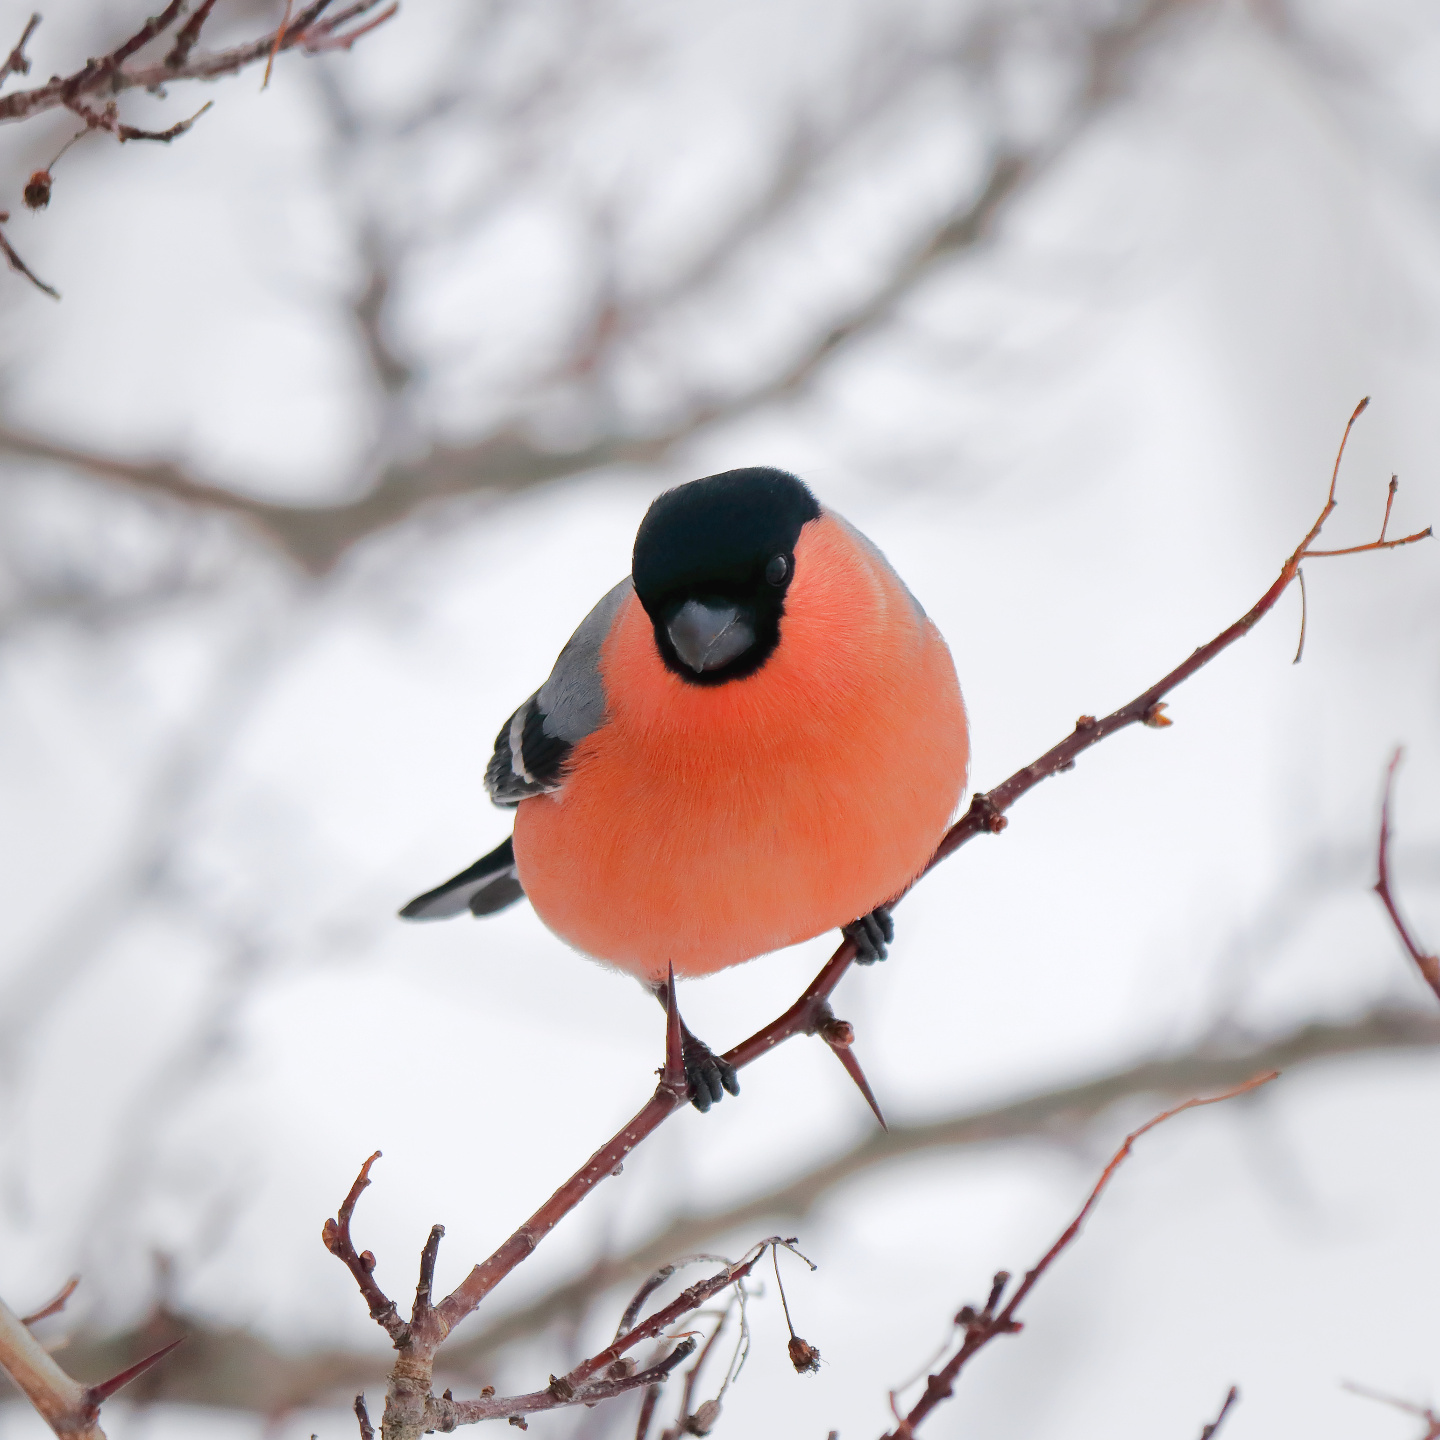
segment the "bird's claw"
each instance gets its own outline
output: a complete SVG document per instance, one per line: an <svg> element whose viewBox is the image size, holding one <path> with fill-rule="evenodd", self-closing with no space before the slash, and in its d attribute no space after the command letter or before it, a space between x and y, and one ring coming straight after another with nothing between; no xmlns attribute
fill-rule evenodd
<svg viewBox="0 0 1440 1440"><path fill-rule="evenodd" d="M890 910L884 906L878 906L875 910L843 927L842 932L856 947L856 963L867 965L887 959L887 946L894 940L894 924Z"/></svg>
<svg viewBox="0 0 1440 1440"><path fill-rule="evenodd" d="M707 1044L687 1030L683 1036L683 1062L692 1105L703 1114L722 1099L723 1092L737 1097L740 1089L735 1067L713 1052Z"/></svg>

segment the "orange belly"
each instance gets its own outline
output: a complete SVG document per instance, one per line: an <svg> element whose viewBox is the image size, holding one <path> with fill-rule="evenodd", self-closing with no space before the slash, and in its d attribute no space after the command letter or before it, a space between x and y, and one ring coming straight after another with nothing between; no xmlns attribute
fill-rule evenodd
<svg viewBox="0 0 1440 1440"><path fill-rule="evenodd" d="M755 675L714 687L691 686L666 669L656 650L649 618L633 595L624 602L601 655L610 720L576 747L563 789L522 802L513 841L520 881L545 924L582 952L648 980L661 979L672 962L678 975L703 975L844 925L901 892L926 864L961 800L968 763L967 721L948 649L880 557L841 522L828 515L806 527L796 548L796 577L787 597L779 647Z"/></svg>

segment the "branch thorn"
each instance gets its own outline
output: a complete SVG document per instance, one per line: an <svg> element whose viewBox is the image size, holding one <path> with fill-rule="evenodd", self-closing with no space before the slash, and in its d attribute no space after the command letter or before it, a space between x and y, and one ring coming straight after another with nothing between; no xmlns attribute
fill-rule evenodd
<svg viewBox="0 0 1440 1440"><path fill-rule="evenodd" d="M666 1010L666 1053L661 1085L683 1099L689 1092L689 1086L685 1071L683 1048L683 1028L678 1008L673 962L668 969L665 998Z"/></svg>
<svg viewBox="0 0 1440 1440"><path fill-rule="evenodd" d="M137 1363L122 1371L108 1380L86 1389L86 1403L90 1409L95 1410L112 1395L147 1371L181 1344L186 1337L182 1336L162 1347Z"/></svg>

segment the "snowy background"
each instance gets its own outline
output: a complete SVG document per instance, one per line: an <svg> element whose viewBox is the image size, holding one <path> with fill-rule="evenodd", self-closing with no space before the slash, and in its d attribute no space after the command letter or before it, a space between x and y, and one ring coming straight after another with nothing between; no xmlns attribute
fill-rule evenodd
<svg viewBox="0 0 1440 1440"><path fill-rule="evenodd" d="M1418 0L1284 4L645 3L415 1L347 58L282 60L267 93L253 71L212 91L217 107L172 147L81 142L56 166L53 205L6 231L61 304L0 273L0 427L96 455L172 459L201 481L265 501L328 508L504 433L556 461L554 478L431 502L351 542L317 575L243 521L3 449L0 465L0 1295L25 1310L79 1271L78 1297L46 1334L92 1344L165 1307L216 1334L242 1331L286 1352L374 1352L372 1407L383 1393L384 1338L318 1235L368 1152L385 1151L355 1224L389 1292L406 1296L429 1224L445 1222L438 1280L455 1284L646 1097L664 1019L635 986L569 953L523 905L489 922L405 928L393 911L498 842L509 825L481 787L492 737L596 598L626 571L635 525L659 489L738 464L790 467L881 545L950 641L972 716L975 785L992 786L1093 714L1125 702L1255 602L1319 510L1344 419L1370 393L1343 467L1333 545L1373 539L1390 473L1400 473L1395 533L1440 519L1440 21ZM1415 929L1440 944L1440 547L1311 563L1305 662L1294 668L1299 595L1172 698L1173 729L1126 731L1031 796L905 901L890 963L848 976L836 1000L888 1116L897 1123L963 1112L1171 1054L1431 1000L1370 895L1383 767L1400 742L1395 868ZM1339 1390L1349 1378L1425 1403L1440 1399L1440 1047L1299 1066L1258 1099L1185 1116L1143 1142L1082 1237L1026 1305L1027 1331L986 1351L924 1435L1187 1437L1241 1384L1226 1436L1408 1436L1416 1423ZM752 1306L757 1342L716 1434L869 1437L996 1268L1026 1269L1066 1224L1124 1131L1163 1104L1147 1096L1040 1139L924 1154L859 1176L783 1227L820 1266L786 1285L797 1328L825 1357L818 1376L792 1374L773 1292ZM745 1072L741 1099L675 1119L493 1295L477 1329L669 1221L760 1193L868 1136L874 1122L822 1046L798 1041ZM826 938L681 990L691 1026L727 1047L787 1006L834 945ZM351 1436L345 1388L296 1408L106 1407L112 1436ZM612 1328L625 1286L580 1318L485 1355L473 1382L530 1390ZM55 5L30 48L41 79L115 42L143 5ZM907 258L972 198L998 153L1026 159L980 238L918 268ZM1 209L74 128L56 116L0 131ZM631 1436L634 1402L531 1420L539 1437ZM201 103L181 86L165 102L128 96L126 115L170 121ZM259 33L272 10L222 3L215 35ZM5 1440L44 1431L14 1403L0 1410ZM775 1227L760 1224L707 1244L736 1254ZM816 337L857 312L867 321L830 351ZM0 49L30 10L2 0Z"/></svg>

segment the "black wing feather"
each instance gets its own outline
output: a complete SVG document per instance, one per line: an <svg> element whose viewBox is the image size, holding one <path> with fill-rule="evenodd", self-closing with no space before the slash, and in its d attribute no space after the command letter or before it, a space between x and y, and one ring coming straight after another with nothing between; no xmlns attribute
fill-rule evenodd
<svg viewBox="0 0 1440 1440"><path fill-rule="evenodd" d="M403 919L424 920L449 918L468 910L477 917L492 914L523 898L524 893L517 876L512 840L508 837L500 846L440 886L412 900L399 913Z"/></svg>
<svg viewBox="0 0 1440 1440"><path fill-rule="evenodd" d="M486 770L485 783L494 803L503 806L518 805L523 799L557 790L563 781L565 766L573 747L572 743L545 731L546 716L536 692L509 719L496 737L494 752Z"/></svg>

